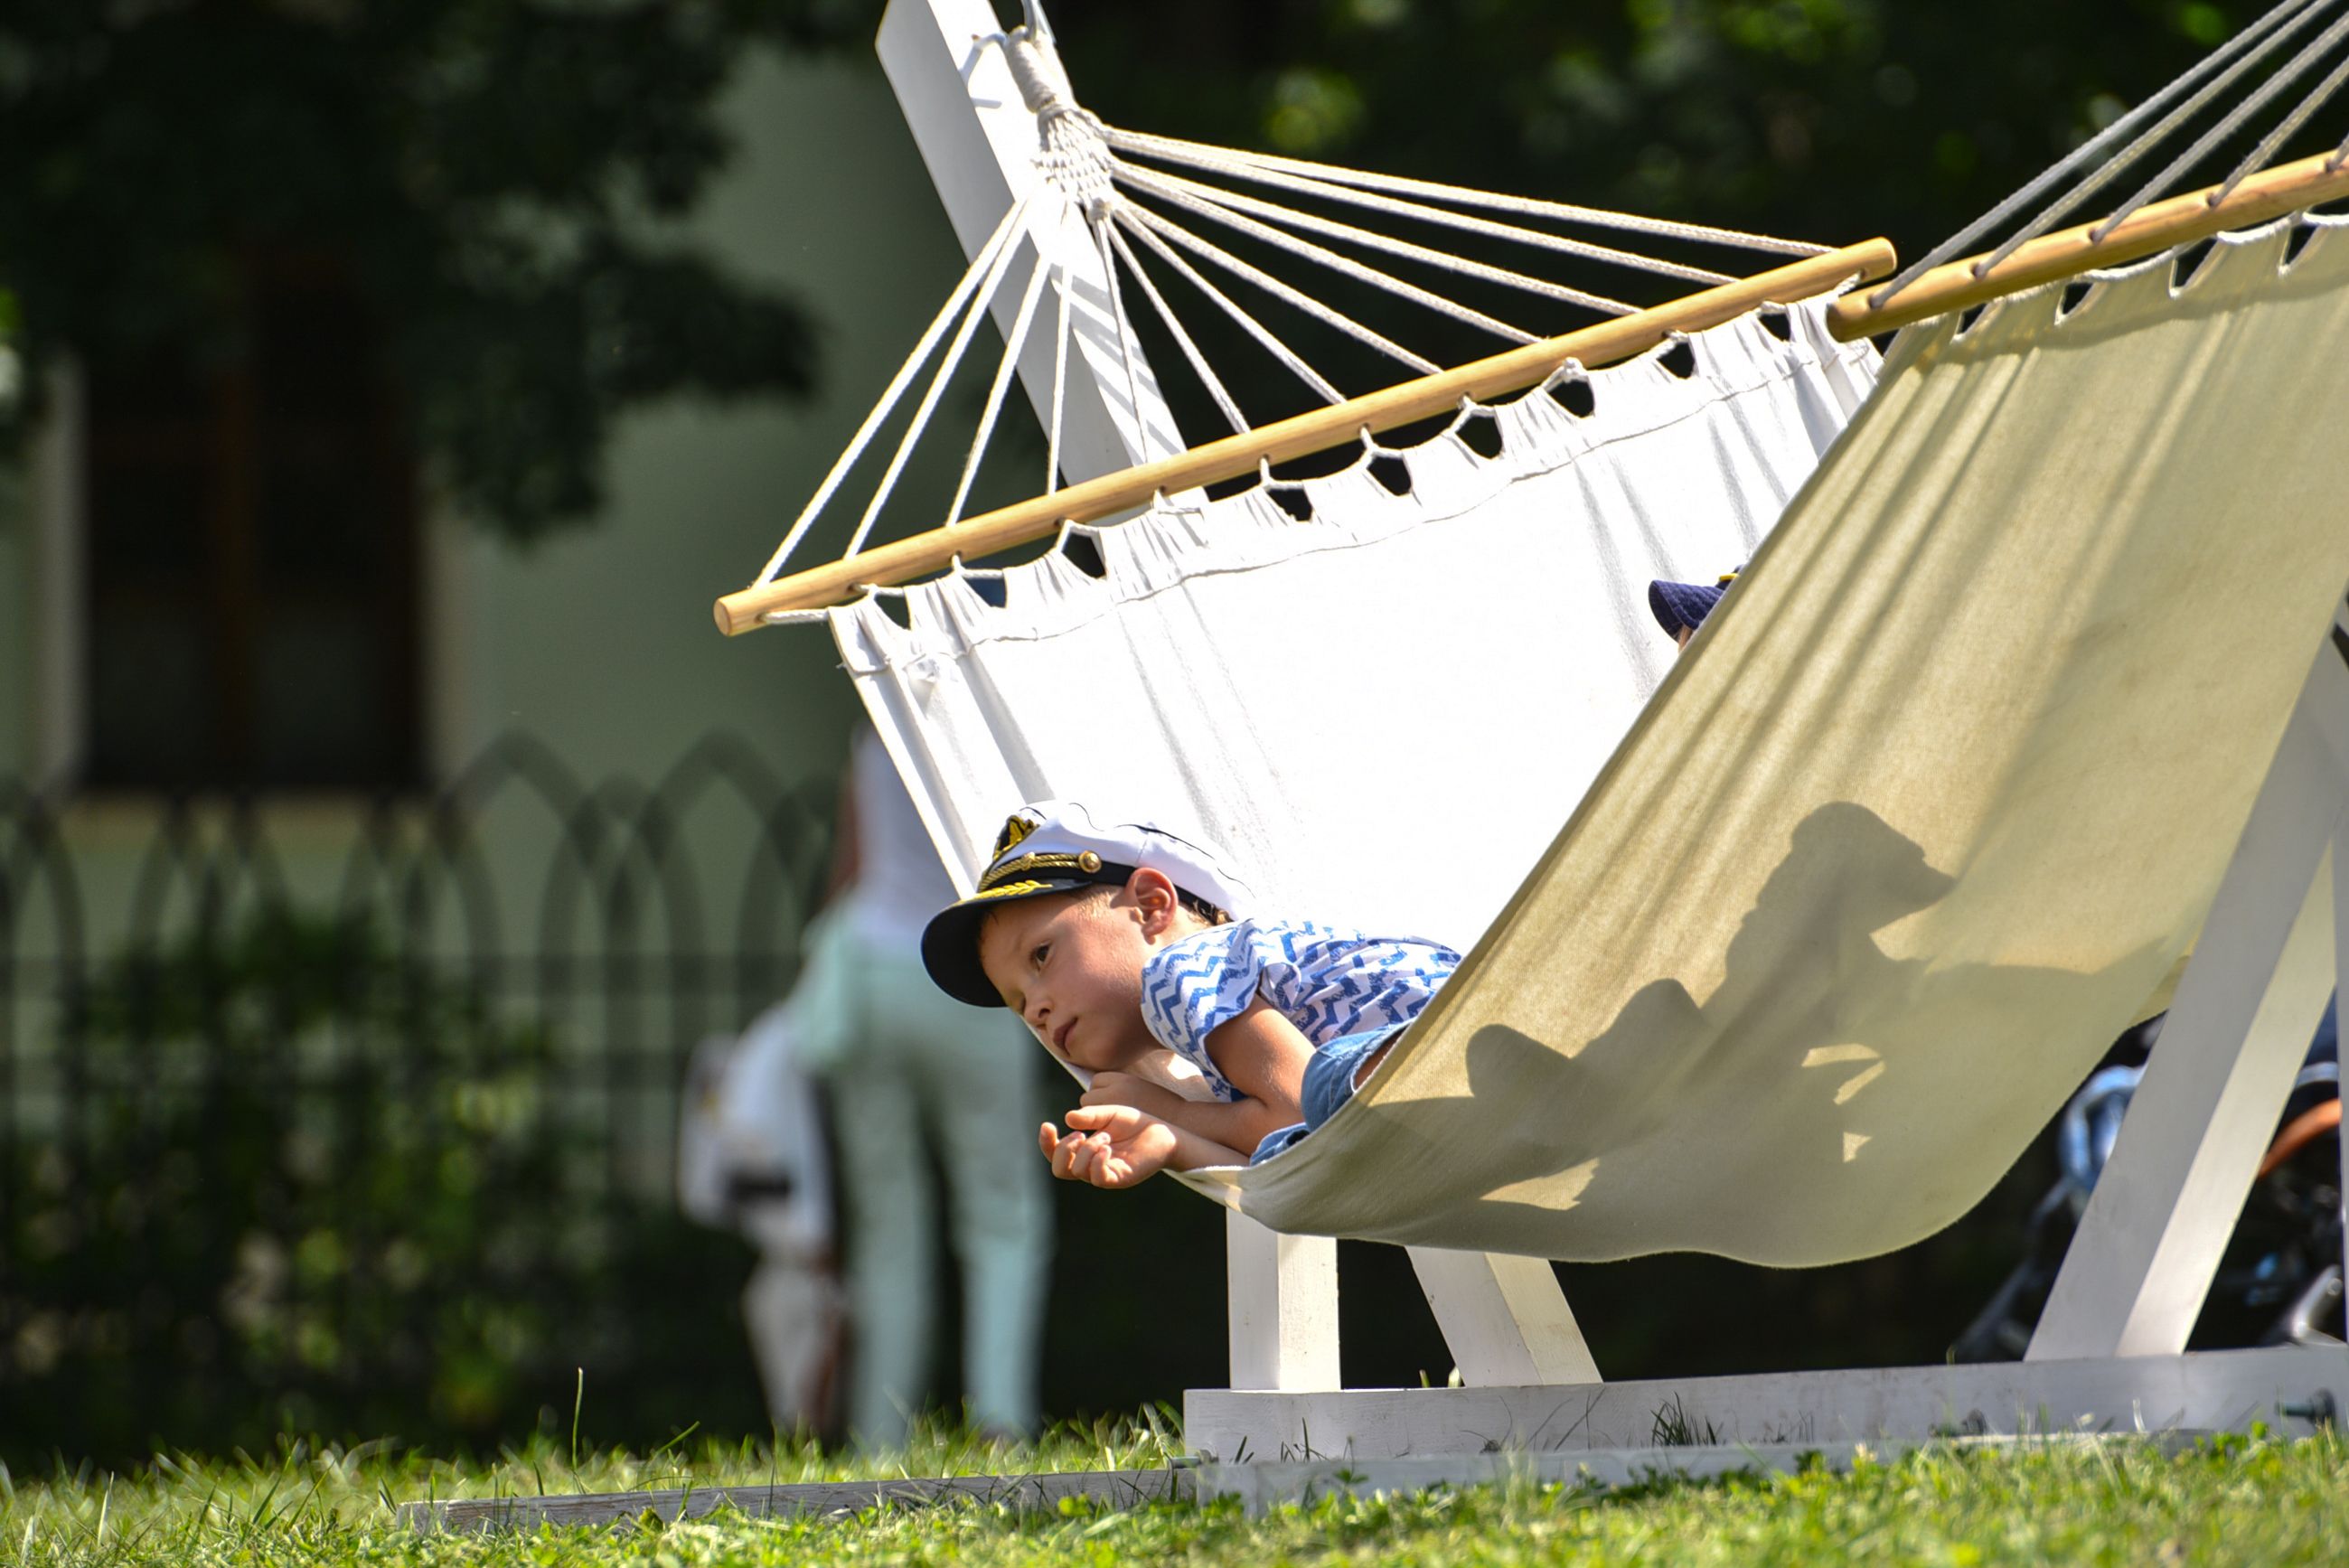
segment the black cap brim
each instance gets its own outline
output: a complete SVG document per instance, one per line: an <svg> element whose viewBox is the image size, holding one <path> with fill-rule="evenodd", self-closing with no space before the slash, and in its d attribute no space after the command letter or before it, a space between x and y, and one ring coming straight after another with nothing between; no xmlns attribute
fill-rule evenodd
<svg viewBox="0 0 2349 1568"><path fill-rule="evenodd" d="M1092 885L1095 879L1081 877L1014 882L994 891L979 893L944 909L926 924L921 940L922 962L934 983L949 996L973 1006L1000 1008L1006 1004L980 964L978 944L980 927L988 913L1005 904L1055 892L1069 892Z"/></svg>

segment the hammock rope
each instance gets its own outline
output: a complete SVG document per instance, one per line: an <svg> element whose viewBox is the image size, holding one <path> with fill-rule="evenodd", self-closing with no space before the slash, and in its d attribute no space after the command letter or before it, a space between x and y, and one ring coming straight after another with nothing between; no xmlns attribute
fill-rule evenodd
<svg viewBox="0 0 2349 1568"><path fill-rule="evenodd" d="M1251 427L1232 397L1138 261L1120 228L1111 227L1104 231L1119 255L1123 258L1144 294L1236 433L1243 433Z"/></svg>
<svg viewBox="0 0 2349 1568"><path fill-rule="evenodd" d="M2179 176L2226 140L2254 114L2349 32L2349 15L2344 15L2294 57L2137 191L2117 211L2091 232L2092 241L2100 241L2142 206L2173 184ZM2237 169L2225 189L2230 191L2255 165ZM2214 191L2211 205L2215 205L2222 193Z"/></svg>
<svg viewBox="0 0 2349 1568"><path fill-rule="evenodd" d="M1023 201L1015 208L1022 222L1012 224L996 246L981 283L972 295L962 319L848 544L848 554L860 551L911 457L1003 279L1019 247L1011 241L1021 232L1029 202Z"/></svg>
<svg viewBox="0 0 2349 1568"><path fill-rule="evenodd" d="M1109 128L1107 134L1112 148L1177 160L1189 160L1271 184L1274 173L1302 177L1317 183L1415 195L1521 215L1613 229L1652 236L1798 256L1823 254L1832 247L1746 232L1557 202L1234 149L1226 149L1153 134ZM1686 277L1671 263L1625 252L1610 251L1602 258ZM1539 242L1574 248L1578 242L1543 235ZM1576 252L1596 256L1603 246Z"/></svg>
<svg viewBox="0 0 2349 1568"><path fill-rule="evenodd" d="M1271 170L1241 158L1180 157L1159 150L1160 139L1112 130L1109 134L1110 146L1186 165L1385 214L1413 219L1470 233L1540 247L1559 253L1703 284L1731 282L1730 274L1555 234L1361 191L1328 179L1311 179ZM1822 247L1752 241L1747 247L1774 253L1824 253ZM1707 231L1699 235L1672 236L1722 242L1726 231ZM1457 270L1465 265L1461 259L1436 253L1443 265ZM1143 172L1128 164L1120 172L1131 183ZM1627 312L1633 307L1609 301L1595 307ZM1296 217L1291 210L1275 209Z"/></svg>
<svg viewBox="0 0 2349 1568"><path fill-rule="evenodd" d="M2044 235L2192 118L2238 86L2251 70L2331 6L2336 0L2282 0L2168 83L1868 295L1868 306L1880 310L1926 274L1974 250L2039 200L2085 170L2082 182L2041 211L1973 266L1977 276L1986 276L2026 243ZM2106 234L2190 166L2190 160L2175 166L2109 218Z"/></svg>
<svg viewBox="0 0 2349 1568"><path fill-rule="evenodd" d="M1065 269L1061 269L1058 291L1058 322L1056 330L1046 464L1047 471L1043 492L1049 496L1060 489L1060 453L1064 423L1067 361L1071 336L1070 333L1071 287Z"/></svg>
<svg viewBox="0 0 2349 1568"><path fill-rule="evenodd" d="M1237 232L1381 290L1515 343L1536 341L1536 335L1344 255L1260 222L1242 213L1166 185L1149 182L1154 193L1186 211L1221 223ZM1299 292L1290 302L1332 325L1338 325L1340 313Z"/></svg>
<svg viewBox="0 0 2349 1568"><path fill-rule="evenodd" d="M958 522L1015 371L1019 351L1024 347L1043 289L1053 269L1040 258L1020 300L1013 325L1007 337L1007 347L989 387L977 435L961 474L945 526L953 527Z"/></svg>
<svg viewBox="0 0 2349 1568"><path fill-rule="evenodd" d="M1137 431L1144 444L1143 459L1147 461L1149 432L1140 392L1137 372L1138 355L1132 338L1130 319L1125 310L1116 269L1107 241L1106 225L1095 224L1091 227L1091 234L1107 279L1111 313L1115 324L1121 362L1128 396L1128 407L1134 417Z"/></svg>
<svg viewBox="0 0 2349 1568"><path fill-rule="evenodd" d="M2177 129L2237 83L2244 72L2288 39L2291 28L2318 14L2310 0L2287 0L2204 60L2197 69L2214 67L2243 46L2249 48L2238 60L2115 150L2074 189L2064 194L1974 265L1977 277L1986 275L2024 244L2048 232L2118 178ZM1959 253L1982 234L1994 232L2003 219L2039 193L2058 185L2082 157L2092 154L2099 143L2119 139L2161 107L2168 96L2183 89L2194 73L2189 71L2112 126L2070 158L2054 166L1996 209L1935 250L1944 262ZM1878 304L1889 299L1902 282L1898 278L1871 300ZM1917 275L1937 264L1930 255L1909 270ZM2296 5L2304 9L2282 26Z"/></svg>
<svg viewBox="0 0 2349 1568"><path fill-rule="evenodd" d="M1135 217L1133 209L1119 209L1114 215L1116 221L1143 241L1171 269L1198 290L1277 359L1328 403L1343 401L1343 394L1317 372L1284 341L1197 271L1168 243Z"/></svg>
<svg viewBox="0 0 2349 1568"><path fill-rule="evenodd" d="M1606 314L1629 315L1637 308L1619 301L1499 266L1452 255L1415 242L1386 235L1326 217L1316 216L1236 192L1221 192L1181 177L1129 170L1123 179L1132 190L1188 196L1202 203L1201 211L1222 209L1291 224L1420 263L1460 275L1477 278ZM1729 281L1725 275L1681 267L1675 271L1706 283Z"/></svg>
<svg viewBox="0 0 2349 1568"><path fill-rule="evenodd" d="M843 481L947 329L978 288L982 272L991 266L995 251L1008 244L1025 224L1028 203L1022 200L1007 211L966 273L818 488L761 573L760 583L772 581Z"/></svg>
<svg viewBox="0 0 2349 1568"><path fill-rule="evenodd" d="M2344 15L2292 59L2278 75L2269 80L2164 171L2172 179L2219 144L2349 35L2349 15ZM2211 206L2219 204L2248 174L2266 165L2276 149L2321 108L2349 72L2349 62L2328 75L2233 170L2209 199Z"/></svg>

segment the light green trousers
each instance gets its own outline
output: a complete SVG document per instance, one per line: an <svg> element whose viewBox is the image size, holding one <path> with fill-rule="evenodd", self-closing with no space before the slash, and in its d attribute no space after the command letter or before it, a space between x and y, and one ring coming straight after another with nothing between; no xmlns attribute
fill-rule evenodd
<svg viewBox="0 0 2349 1568"><path fill-rule="evenodd" d="M952 1247L961 1273L965 1395L969 1420L984 1429L1026 1434L1036 1427L1041 1313L1050 1254L1050 1176L1036 1147L1040 1048L1009 1013L972 1008L937 992L914 953L880 950L844 919L827 919L811 933L808 963L793 1004L807 1043L802 1060L825 1076L831 1093L849 1243L846 1260L851 1341L849 1417L853 1437L873 1449L899 1446L928 1386L935 1326L936 1220L926 1150L934 1150L945 1175Z"/></svg>

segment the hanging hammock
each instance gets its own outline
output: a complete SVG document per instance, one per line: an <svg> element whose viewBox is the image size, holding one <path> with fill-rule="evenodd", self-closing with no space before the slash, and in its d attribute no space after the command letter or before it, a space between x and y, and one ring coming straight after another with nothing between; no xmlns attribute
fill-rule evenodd
<svg viewBox="0 0 2349 1568"><path fill-rule="evenodd" d="M1433 418L1489 418L1484 400L1585 380L1592 371L1734 320L1791 337L1785 307L1890 272L1894 253L1880 239L1844 249L1346 169L1117 129L1074 104L1034 0L1029 25L978 40L965 73L999 60L1032 118L1037 145L1028 182L973 247L970 266L751 585L718 602L717 623L728 634L821 614L824 607L945 570L968 580L963 562L1129 513L1157 497L1195 503L1196 488L1242 477L1272 480L1272 465ZM991 310L1006 339L940 529L878 544L874 536ZM1803 341L1775 354L1777 398L1822 446L1871 382L1877 355L1864 341L1837 346L1816 328L1816 303ZM1028 382L1046 437L1043 493L975 519L963 515L1016 374ZM1232 433L1195 443L1175 425L1133 325L1144 315L1171 341L1200 399ZM902 426L834 563L785 573L877 447L893 418ZM1125 438L1117 472L1063 488L1069 438L1092 397ZM1702 288L1650 309L1524 268L1563 262L1593 272L1641 273ZM1203 313L1259 356L1247 384L1211 365L1187 316ZM1439 368L1435 336L1464 332L1508 346L1487 357ZM1350 351L1385 366L1387 374L1350 397L1324 350ZM1530 261L1516 267L1453 255L1430 243L1462 235ZM1305 399L1307 412L1252 423L1235 385L1260 401ZM1697 263L1729 250L1780 263L1746 277ZM1682 254L1651 257L1590 237L1592 229L1669 246ZM1599 323L1546 333L1525 322L1563 318ZM1490 308L1454 297L1473 287Z"/></svg>
<svg viewBox="0 0 2349 1568"><path fill-rule="evenodd" d="M1596 406L1578 418L1540 395L1462 413L1498 430L1497 457L1454 434L1397 454L1407 483L1357 467L1306 484L1300 521L1269 485L1218 500L1161 504L1098 533L1099 575L1055 552L988 581L965 570L898 590L905 625L871 595L822 612L948 861L968 875L1009 803L1054 795L1195 817L1231 846L1271 908L1475 944L1467 964L1354 1101L1311 1138L1264 1166L1192 1178L1273 1228L1570 1259L1692 1248L1779 1264L1827 1263L1913 1242L1973 1203L2190 947L2349 570L2349 247L2337 221L2302 214L2222 237L2177 287L2178 243L2349 192L2343 153L2262 169L2349 70L2336 66L2221 186L2162 204L2152 199L2349 35L2329 0L2291 0L1963 236L1961 250L2050 195L2002 251L1961 263L1933 255L1888 289L1793 308L1783 340L1750 316L1692 334L1685 378L1649 358L1587 374ZM2074 206L2293 41L2300 48L2194 148L2095 225L2049 232ZM1678 665L1638 602L1646 577L1719 571L1759 547L1722 614ZM1851 428L1873 365L1833 342L1923 302L1945 311L2054 271L2151 254L2093 278L2081 300L2054 284L1904 333ZM845 565L802 592L885 580L872 559L860 531Z"/></svg>

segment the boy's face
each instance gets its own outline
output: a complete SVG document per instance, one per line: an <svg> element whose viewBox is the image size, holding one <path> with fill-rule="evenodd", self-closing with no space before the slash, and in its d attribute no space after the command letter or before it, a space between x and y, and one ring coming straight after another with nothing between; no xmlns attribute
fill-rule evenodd
<svg viewBox="0 0 2349 1568"><path fill-rule="evenodd" d="M1144 870L1109 898L1091 892L1050 894L1011 903L988 914L978 937L980 965L1007 1005L1062 1059L1090 1072L1122 1069L1158 1045L1142 1020L1141 974L1155 947L1173 932L1174 903L1172 886L1162 874Z"/></svg>

